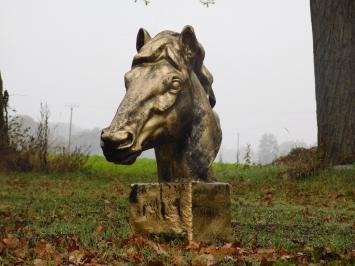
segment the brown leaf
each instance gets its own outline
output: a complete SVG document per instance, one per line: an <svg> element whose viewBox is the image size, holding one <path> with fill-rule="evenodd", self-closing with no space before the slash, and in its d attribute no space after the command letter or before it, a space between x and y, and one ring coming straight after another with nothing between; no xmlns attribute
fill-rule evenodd
<svg viewBox="0 0 355 266"><path fill-rule="evenodd" d="M173 255L171 258L173 265L178 266L187 264L186 263L185 258L183 256L177 255Z"/></svg>
<svg viewBox="0 0 355 266"><path fill-rule="evenodd" d="M340 194L336 195L336 197L337 200L341 199L345 200L345 195L343 194Z"/></svg>
<svg viewBox="0 0 355 266"><path fill-rule="evenodd" d="M4 242L2 241L0 241L0 254L5 250L6 246Z"/></svg>
<svg viewBox="0 0 355 266"><path fill-rule="evenodd" d="M103 233L105 229L103 225L98 225L95 230L96 233L99 234Z"/></svg>
<svg viewBox="0 0 355 266"><path fill-rule="evenodd" d="M272 266L273 262L269 261L264 257L263 257L260 263L260 266Z"/></svg>
<svg viewBox="0 0 355 266"><path fill-rule="evenodd" d="M14 252L15 257L22 259L22 260L26 258L26 253L22 250L18 249L17 248Z"/></svg>
<svg viewBox="0 0 355 266"><path fill-rule="evenodd" d="M78 265L82 264L85 258L85 252L82 250L76 250L72 251L69 255L69 262L75 264L73 265Z"/></svg>
<svg viewBox="0 0 355 266"><path fill-rule="evenodd" d="M164 251L169 251L171 249L171 245L168 243L161 243L160 245L162 249L166 250Z"/></svg>
<svg viewBox="0 0 355 266"><path fill-rule="evenodd" d="M282 255L280 258L283 260L288 260L294 257L295 256L289 255Z"/></svg>
<svg viewBox="0 0 355 266"><path fill-rule="evenodd" d="M191 240L187 243L189 244L184 248L187 250L199 250L201 246L201 243L193 240Z"/></svg>
<svg viewBox="0 0 355 266"><path fill-rule="evenodd" d="M210 245L212 246L202 247L200 250L200 252L208 254L216 255L214 254L218 253L218 248L216 246Z"/></svg>
<svg viewBox="0 0 355 266"><path fill-rule="evenodd" d="M57 265L61 265L62 264L62 260L61 255L58 251L54 251L54 254L53 252L52 257L54 261Z"/></svg>
<svg viewBox="0 0 355 266"><path fill-rule="evenodd" d="M72 237L68 237L68 252L72 252L72 251L80 249L79 248L79 237L77 236L70 236Z"/></svg>
<svg viewBox="0 0 355 266"><path fill-rule="evenodd" d="M237 248L238 244L236 243L228 243L226 244L220 248L220 253L224 255L236 254L239 253L238 246Z"/></svg>
<svg viewBox="0 0 355 266"><path fill-rule="evenodd" d="M272 254L276 252L276 250L272 248L261 248L257 250L257 253L260 254Z"/></svg>
<svg viewBox="0 0 355 266"><path fill-rule="evenodd" d="M203 254L196 257L192 260L192 265L196 265L195 266L199 265L203 265L210 266L214 264L215 263L215 259L213 255L211 254Z"/></svg>
<svg viewBox="0 0 355 266"><path fill-rule="evenodd" d="M35 247L34 250L35 252L40 258L45 259L49 259L51 258L54 251L54 250L51 244L46 242L44 239L41 239L41 240L37 242Z"/></svg>
<svg viewBox="0 0 355 266"><path fill-rule="evenodd" d="M130 245L134 244L140 247L142 247L146 241L147 240L143 237L144 236L138 235L134 237L126 244Z"/></svg>
<svg viewBox="0 0 355 266"><path fill-rule="evenodd" d="M153 242L149 240L147 240L146 243L146 245L153 249L158 255L167 255L167 252L162 249L160 245Z"/></svg>
<svg viewBox="0 0 355 266"><path fill-rule="evenodd" d="M90 262L83 264L86 266L103 266L104 264L99 263L97 259L93 258L90 260ZM115 263L111 264L117 266L121 266L124 264L120 264L117 262Z"/></svg>
<svg viewBox="0 0 355 266"><path fill-rule="evenodd" d="M6 247L11 249L14 248L18 247L20 243L19 239L14 237L13 236L9 234L8 237L3 239L2 241L5 245Z"/></svg>
<svg viewBox="0 0 355 266"><path fill-rule="evenodd" d="M142 260L138 252L137 253L133 247L131 247L127 249L127 251L120 256L121 259L128 262L134 262L135 264L139 264L143 261Z"/></svg>
<svg viewBox="0 0 355 266"><path fill-rule="evenodd" d="M39 259L38 258L34 260L33 263L34 266L47 266L47 262L45 260Z"/></svg>
<svg viewBox="0 0 355 266"><path fill-rule="evenodd" d="M21 239L20 240L20 245L21 249L28 249L29 244L28 241Z"/></svg>

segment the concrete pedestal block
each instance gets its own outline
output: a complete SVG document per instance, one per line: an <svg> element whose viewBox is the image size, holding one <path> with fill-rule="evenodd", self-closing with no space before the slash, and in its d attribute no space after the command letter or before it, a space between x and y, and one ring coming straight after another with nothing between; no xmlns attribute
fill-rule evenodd
<svg viewBox="0 0 355 266"><path fill-rule="evenodd" d="M232 237L231 220L230 185L226 183L213 183L194 182L190 183L140 183L131 185L130 204L129 208L131 224L135 232L144 235L167 235L187 238L189 240L193 240L205 242L226 241L231 241Z"/></svg>

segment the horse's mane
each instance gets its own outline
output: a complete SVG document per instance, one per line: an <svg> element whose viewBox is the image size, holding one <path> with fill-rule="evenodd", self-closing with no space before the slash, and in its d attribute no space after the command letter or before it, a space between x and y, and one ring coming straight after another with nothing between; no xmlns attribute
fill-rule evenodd
<svg viewBox="0 0 355 266"><path fill-rule="evenodd" d="M175 32L169 31L163 31L147 42L134 57L132 64L132 67L144 63L152 63L164 59L171 63L173 66L179 70L181 70L185 67L186 69L186 63L184 59L183 50L180 44L179 39L180 34ZM195 62L194 67L194 71L206 93L206 95L212 108L213 108L216 102L214 93L212 89L213 77L212 75L203 63L205 53L202 45L198 42L198 55Z"/></svg>

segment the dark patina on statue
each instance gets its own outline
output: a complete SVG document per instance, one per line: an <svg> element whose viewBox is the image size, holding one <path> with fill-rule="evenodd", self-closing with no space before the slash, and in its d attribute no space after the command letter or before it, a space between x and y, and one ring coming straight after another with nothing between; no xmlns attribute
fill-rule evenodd
<svg viewBox="0 0 355 266"><path fill-rule="evenodd" d="M169 31L164 31L152 38L144 28L139 30L136 42L137 53L134 57L131 70L125 74L125 81L126 93L110 126L102 130L101 145L105 156L108 161L121 164L132 164L143 151L151 148L155 148L158 171L159 182L214 181L211 166L216 156L220 146L222 136L218 117L212 109L216 102L212 87L213 77L203 63L205 53L202 45L198 42L192 27L187 25L180 33Z"/></svg>

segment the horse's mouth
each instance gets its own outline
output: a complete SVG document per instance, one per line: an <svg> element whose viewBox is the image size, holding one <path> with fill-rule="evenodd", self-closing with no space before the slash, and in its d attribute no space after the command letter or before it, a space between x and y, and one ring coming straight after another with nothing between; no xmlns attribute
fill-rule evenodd
<svg viewBox="0 0 355 266"><path fill-rule="evenodd" d="M107 161L119 164L129 165L134 163L139 155L143 152L141 151L134 151L127 149L122 150L116 149L103 149L103 152L105 157Z"/></svg>

